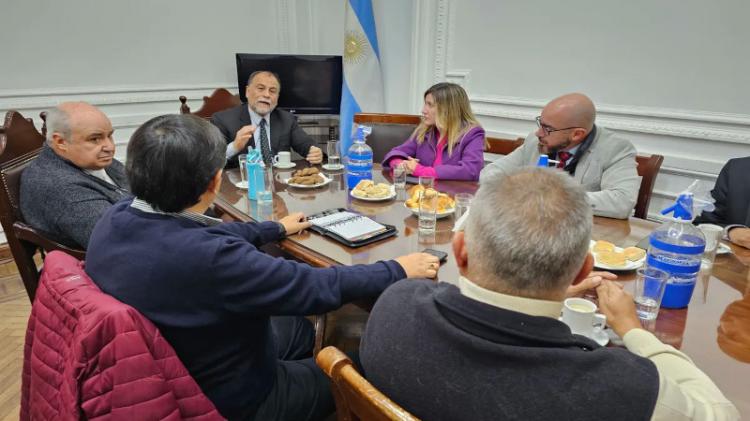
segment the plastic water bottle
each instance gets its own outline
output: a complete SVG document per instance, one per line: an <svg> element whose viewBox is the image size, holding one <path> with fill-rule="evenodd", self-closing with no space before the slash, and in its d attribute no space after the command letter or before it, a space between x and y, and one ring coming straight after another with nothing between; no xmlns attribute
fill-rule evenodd
<svg viewBox="0 0 750 421"><path fill-rule="evenodd" d="M669 276L661 304L665 308L684 308L689 304L698 276L701 266L701 258L705 248L705 238L702 232L691 223L693 216L693 193L682 193L678 198L674 205L661 211L663 215L673 213L672 220L653 231L649 238L649 247L647 259L648 266L665 271Z"/></svg>
<svg viewBox="0 0 750 421"><path fill-rule="evenodd" d="M372 180L373 154L372 150L365 142L365 137L371 130L371 128L359 125L353 138L353 143L348 152L347 173L347 183L348 189L352 189L362 180Z"/></svg>

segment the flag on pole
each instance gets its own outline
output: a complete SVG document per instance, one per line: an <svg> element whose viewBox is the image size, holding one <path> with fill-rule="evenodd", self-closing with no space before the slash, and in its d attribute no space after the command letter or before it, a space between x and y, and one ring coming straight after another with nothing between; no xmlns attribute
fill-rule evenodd
<svg viewBox="0 0 750 421"><path fill-rule="evenodd" d="M346 156L351 145L351 138L353 130L353 117L356 112L382 112L384 108L383 87L380 63L380 56L371 0L346 0L346 14L344 44L343 67L344 76L343 81L340 115L340 142L342 156Z"/></svg>

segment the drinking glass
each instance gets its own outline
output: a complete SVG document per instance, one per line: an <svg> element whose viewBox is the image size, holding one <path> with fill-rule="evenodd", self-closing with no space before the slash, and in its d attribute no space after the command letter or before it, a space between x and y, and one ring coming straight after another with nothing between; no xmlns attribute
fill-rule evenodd
<svg viewBox="0 0 750 421"><path fill-rule="evenodd" d="M259 205L273 202L273 191L274 185L272 168L262 167L256 172L256 177L257 201Z"/></svg>
<svg viewBox="0 0 750 421"><path fill-rule="evenodd" d="M420 192L419 196L418 227L420 233L434 233L436 226L436 215L438 200L437 192L433 189L427 189Z"/></svg>
<svg viewBox="0 0 750 421"><path fill-rule="evenodd" d="M636 304L637 316L642 320L652 320L656 319L669 275L664 271L650 267L637 269L637 274L634 299Z"/></svg>
<svg viewBox="0 0 750 421"><path fill-rule="evenodd" d="M419 179L419 185L420 185L426 189L434 189L435 179L434 177L428 176L420 176Z"/></svg>
<svg viewBox="0 0 750 421"><path fill-rule="evenodd" d="M469 193L457 193L454 198L455 200L455 209L454 218L456 221L469 209L471 202L473 198L473 195Z"/></svg>
<svg viewBox="0 0 750 421"><path fill-rule="evenodd" d="M238 156L238 160L241 178L241 184L245 186L247 186L247 154L241 154Z"/></svg>
<svg viewBox="0 0 750 421"><path fill-rule="evenodd" d="M720 241L723 234L723 227L712 224L701 224L697 226L701 230L705 237L705 249L702 258L702 269L709 270L712 268Z"/></svg>
<svg viewBox="0 0 750 421"><path fill-rule="evenodd" d="M327 144L328 169L333 170L341 169L344 167L341 165L340 144L339 140L329 140Z"/></svg>
<svg viewBox="0 0 750 421"><path fill-rule="evenodd" d="M406 181L406 171L405 167L401 164L393 168L393 181L395 189L405 189Z"/></svg>

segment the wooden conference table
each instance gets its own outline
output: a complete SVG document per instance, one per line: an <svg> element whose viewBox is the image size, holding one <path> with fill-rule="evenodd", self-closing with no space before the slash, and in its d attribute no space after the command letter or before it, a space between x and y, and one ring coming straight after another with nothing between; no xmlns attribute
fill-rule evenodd
<svg viewBox="0 0 750 421"><path fill-rule="evenodd" d="M237 221L277 220L291 212L301 211L308 215L332 208L347 208L368 216L382 223L394 225L400 230L397 236L360 248L352 249L309 231L291 236L278 245L283 251L314 266L367 264L430 248L449 252L448 262L439 269L438 280L456 283L458 272L451 250L453 216L438 220L435 235L426 236L419 234L416 217L403 205L407 194L401 190L395 200L383 202L366 202L349 197L343 171L330 172L323 171L332 181L328 185L313 189L301 189L287 186L282 180L290 177L294 169L284 170L274 169L275 189L273 205L260 206L247 198L247 191L237 188L234 184L240 177L237 170L225 172L221 189L215 205ZM732 245L733 254L718 256L711 273L702 273L688 308L676 310L661 309L657 320L647 328L663 341L685 351L697 365L708 374L745 417L750 418L750 270L750 250ZM607 240L624 247L636 244L656 227L656 223L640 219L620 220L596 217L594 221L593 238ZM479 185L470 182L438 181L435 188L452 195L459 192L474 193ZM390 175L375 165L374 176L376 182L390 181ZM623 272L618 274L623 281L632 281L635 272ZM632 288L632 282L626 282L626 288ZM297 169L307 165L300 162Z"/></svg>

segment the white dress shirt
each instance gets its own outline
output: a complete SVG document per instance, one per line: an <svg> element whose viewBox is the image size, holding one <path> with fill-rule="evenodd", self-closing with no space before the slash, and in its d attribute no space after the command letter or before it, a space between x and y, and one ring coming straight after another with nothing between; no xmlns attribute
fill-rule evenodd
<svg viewBox="0 0 750 421"><path fill-rule="evenodd" d="M263 117L262 117L252 110L248 104L248 109L252 125L256 126L256 129L253 135L254 143L256 145L256 149L259 149L261 136L260 135L260 120L266 120L266 130L268 142L266 146L272 151L271 144L270 113ZM229 159L242 152L236 149L234 143L230 142L226 149L226 158Z"/></svg>

